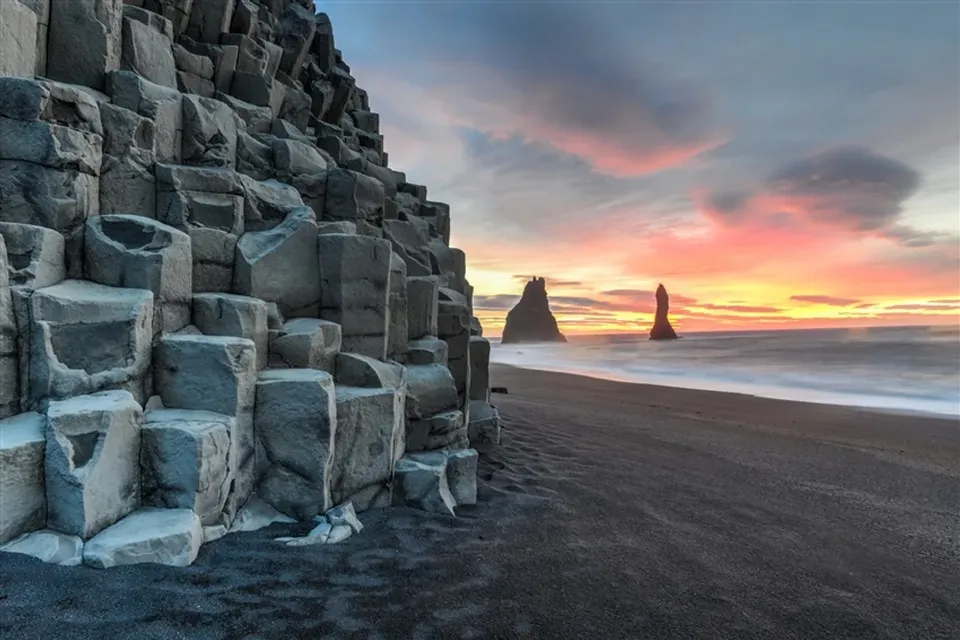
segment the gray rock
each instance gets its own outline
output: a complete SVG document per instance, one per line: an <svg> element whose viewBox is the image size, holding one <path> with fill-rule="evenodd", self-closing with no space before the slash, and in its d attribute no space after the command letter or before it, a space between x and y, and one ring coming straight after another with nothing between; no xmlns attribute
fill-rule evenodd
<svg viewBox="0 0 960 640"><path fill-rule="evenodd" d="M171 41L173 40L174 36L173 24L171 20L157 12L132 4L133 1L140 5L144 4L144 0L125 0L122 13L125 20L130 19L138 22L161 34Z"/></svg>
<svg viewBox="0 0 960 640"><path fill-rule="evenodd" d="M102 159L102 139L100 135L38 121L30 122L0 117L0 140L6 141L0 147L0 160L24 161L56 169L77 171L96 176L100 174Z"/></svg>
<svg viewBox="0 0 960 640"><path fill-rule="evenodd" d="M132 395L124 391L108 391L51 403L47 413L45 475L48 527L87 540L138 508L141 499L139 456L141 440L142 409Z"/></svg>
<svg viewBox="0 0 960 640"><path fill-rule="evenodd" d="M20 413L20 360L19 356L20 344L17 323L17 315L14 310L13 299L9 285L9 271L7 253L4 236L0 233L0 420Z"/></svg>
<svg viewBox="0 0 960 640"><path fill-rule="evenodd" d="M273 151L271 146L244 131L239 131L237 141L237 171L242 174L256 181L267 180L276 175L276 170L273 164ZM265 115L269 118L271 114L267 108Z"/></svg>
<svg viewBox="0 0 960 640"><path fill-rule="evenodd" d="M341 353L337 355L336 374L336 380L338 384L352 387L396 389L405 392L407 380L405 368L397 363L380 361L373 358L353 353Z"/></svg>
<svg viewBox="0 0 960 640"><path fill-rule="evenodd" d="M273 120L273 115L269 106L260 106L249 103L230 95L220 92L216 93L216 99L226 103L239 115L244 122L246 132L250 134L261 133L269 133Z"/></svg>
<svg viewBox="0 0 960 640"><path fill-rule="evenodd" d="M358 512L379 504L374 496L387 492L397 458L396 450L402 444L404 431L402 393L394 389L369 389L337 385L336 389L337 411L337 428L330 474L331 499L335 505L352 500Z"/></svg>
<svg viewBox="0 0 960 640"><path fill-rule="evenodd" d="M447 463L447 478L449 489L457 506L477 504L477 475L478 453L472 449L465 450L451 451L446 451Z"/></svg>
<svg viewBox="0 0 960 640"><path fill-rule="evenodd" d="M454 378L460 400L460 408L464 411L469 422L469 406L467 402L469 394L471 373L469 344L470 346L470 312L462 295L453 292L441 289L442 294L448 298L457 298L457 300L443 300L438 303L438 337L446 341L448 345L448 366Z"/></svg>
<svg viewBox="0 0 960 640"><path fill-rule="evenodd" d="M438 364L446 366L448 358L448 346L446 342L431 336L415 340L409 341L406 359L407 365L425 365Z"/></svg>
<svg viewBox="0 0 960 640"><path fill-rule="evenodd" d="M261 107L269 107L272 117L276 117L281 109L285 95L286 89L285 85L261 73L251 73L238 71L233 74L230 90L230 94L243 101Z"/></svg>
<svg viewBox="0 0 960 640"><path fill-rule="evenodd" d="M326 539L326 544L335 544L343 541L350 537L353 533L353 529L349 525L341 524L332 527Z"/></svg>
<svg viewBox="0 0 960 640"><path fill-rule="evenodd" d="M256 376L256 347L252 341L241 338L218 336L174 335L162 337L155 355L155 384L157 392L166 407L208 411L235 417L229 461L229 470L232 483L231 490L224 508L225 523L229 523L253 491L255 482L255 439L253 423Z"/></svg>
<svg viewBox="0 0 960 640"><path fill-rule="evenodd" d="M121 61L123 0L71 0L52 2L48 39L47 73L50 78L65 82L72 82L99 90L105 89L106 74L119 68Z"/></svg>
<svg viewBox="0 0 960 640"><path fill-rule="evenodd" d="M470 400L478 400L489 403L490 393L489 363L490 357L490 342L485 338L471 335L469 346L469 360L471 369L469 395Z"/></svg>
<svg viewBox="0 0 960 640"><path fill-rule="evenodd" d="M204 0L200 1L194 0L193 8L187 29L187 34L195 40L212 43L218 42L221 34L229 32L235 5L235 0Z"/></svg>
<svg viewBox="0 0 960 640"><path fill-rule="evenodd" d="M383 220L384 238L390 240L395 252L403 259L407 268L407 275L411 277L423 277L432 275L429 252L427 251L428 241L427 233L417 224L411 221L397 220Z"/></svg>
<svg viewBox="0 0 960 640"><path fill-rule="evenodd" d="M172 50L176 68L190 75L195 76L210 81L214 79L215 68L213 60L209 56L197 54L190 51L177 43Z"/></svg>
<svg viewBox="0 0 960 640"><path fill-rule="evenodd" d="M0 77L0 116L30 122L41 120L50 123L89 133L102 134L99 105L91 91L85 88L41 79L37 80L25 78Z"/></svg>
<svg viewBox="0 0 960 640"><path fill-rule="evenodd" d="M236 72L262 76L266 71L269 60L269 54L265 47L248 35L240 33L223 34L220 40L221 44L233 46L237 48Z"/></svg>
<svg viewBox="0 0 960 640"><path fill-rule="evenodd" d="M406 456L397 463L394 499L394 504L412 507L429 512L454 516L456 503L449 489L446 473L446 458L441 454L434 454L430 457L424 456L417 458Z"/></svg>
<svg viewBox="0 0 960 640"><path fill-rule="evenodd" d="M276 303L285 317L317 316L321 295L319 265L316 226L313 211L304 206L292 211L281 224L269 230L244 234L237 245L234 285L235 292Z"/></svg>
<svg viewBox="0 0 960 640"><path fill-rule="evenodd" d="M421 420L408 420L406 427L406 452L429 451L441 449L462 449L469 446L468 432L462 411L455 410L436 414Z"/></svg>
<svg viewBox="0 0 960 640"><path fill-rule="evenodd" d="M470 320L470 330L471 336L482 337L483 333L482 326L479 319L474 316Z"/></svg>
<svg viewBox="0 0 960 640"><path fill-rule="evenodd" d="M0 200L3 204L3 221L38 225L58 231L65 237L68 275L78 278L82 272L83 231L86 218L99 214L99 182L96 176L74 170L59 170L24 161L0 160Z"/></svg>
<svg viewBox="0 0 960 640"><path fill-rule="evenodd" d="M304 208L304 204L297 190L288 184L274 180L257 181L246 176L241 176L240 181L243 186L246 199L244 212L246 229L250 231L257 231L271 228L276 226L286 219L293 211Z"/></svg>
<svg viewBox="0 0 960 640"><path fill-rule="evenodd" d="M207 335L234 336L251 340L255 344L258 370L263 368L267 365L268 353L267 304L261 300L244 296L216 293L194 294L193 301L193 324L202 332Z"/></svg>
<svg viewBox="0 0 960 640"><path fill-rule="evenodd" d="M241 181L241 176L234 171L224 168L172 165L159 162L156 166L157 187L159 192L192 191L238 195L244 195L244 187Z"/></svg>
<svg viewBox="0 0 960 640"><path fill-rule="evenodd" d="M394 252L391 257L390 290L388 298L389 315L387 352L389 357L396 359L403 358L407 352L408 344L407 282L407 268L405 262Z"/></svg>
<svg viewBox="0 0 960 640"><path fill-rule="evenodd" d="M449 245L450 239L450 208L448 204L438 202L426 201L421 204L419 215L429 223L432 235L438 237L444 245Z"/></svg>
<svg viewBox="0 0 960 640"><path fill-rule="evenodd" d="M172 50L171 38L159 31L129 17L124 17L122 23L122 43L121 68L135 73L146 78L153 83L172 88L177 88L176 67Z"/></svg>
<svg viewBox="0 0 960 640"><path fill-rule="evenodd" d="M415 340L428 336L436 336L438 332L438 307L439 279L433 275L426 277L407 277L407 286L408 335L411 340Z"/></svg>
<svg viewBox="0 0 960 640"><path fill-rule="evenodd" d="M304 521L330 508L329 468L337 424L337 411L333 378L329 373L310 369L285 369L262 372L258 377L255 422L256 431L266 451L270 467L261 483L258 493L265 501L287 515Z"/></svg>
<svg viewBox="0 0 960 640"><path fill-rule="evenodd" d="M280 62L280 69L291 76L295 77L299 76L306 58L310 50L316 29L315 14L312 5L309 9L296 3L291 3L286 6L281 14L277 41L282 49L282 58Z"/></svg>
<svg viewBox="0 0 960 640"><path fill-rule="evenodd" d="M134 215L94 216L88 220L84 246L85 250L84 273L87 278L98 283L116 287L125 286L151 290L154 295L154 316L153 329L155 333L178 331L190 322L192 263L190 236L170 226Z"/></svg>
<svg viewBox="0 0 960 640"><path fill-rule="evenodd" d="M196 513L204 525L213 525L218 522L228 495L230 478L228 464L231 434L235 429L233 418L212 412L169 409L146 412L140 456L143 505L172 509L190 509Z"/></svg>
<svg viewBox="0 0 960 640"><path fill-rule="evenodd" d="M182 158L183 119L182 94L175 89L155 84L129 71L119 71L109 74L107 91L111 96L115 105L135 112L153 122L155 131L155 149L157 162L167 162L179 164Z"/></svg>
<svg viewBox="0 0 960 640"><path fill-rule="evenodd" d="M28 555L47 563L63 566L78 566L82 564L83 542L81 538L50 530L42 530L24 534L6 544L0 546L0 551Z"/></svg>
<svg viewBox="0 0 960 640"><path fill-rule="evenodd" d="M35 289L54 285L64 280L66 276L65 257L65 241L60 233L43 227L14 223L0 222L0 233L7 247L7 266L10 284L17 286L24 286Z"/></svg>
<svg viewBox="0 0 960 640"><path fill-rule="evenodd" d="M99 200L100 212L105 215L130 213L149 218L156 218L156 184L152 170L134 160L131 156L117 157L104 155L101 171L99 189Z"/></svg>
<svg viewBox="0 0 960 640"><path fill-rule="evenodd" d="M37 290L23 303L22 318L17 322L24 332L21 359L23 405L25 409L42 408L47 400L54 400L92 393L107 389L121 389L131 392L138 402L145 400L144 383L149 370L153 315L153 295L147 290L109 287L85 281L67 280L57 285Z"/></svg>
<svg viewBox="0 0 960 640"><path fill-rule="evenodd" d="M204 166L234 168L236 164L238 131L244 127L239 117L230 107L216 100L192 95L184 95L183 100L183 117L182 156L184 164Z"/></svg>
<svg viewBox="0 0 960 640"><path fill-rule="evenodd" d="M311 145L297 140L285 139L275 139L272 146L274 162L279 178L289 182L294 176L305 175L312 175L325 173L333 163L323 156L321 152Z"/></svg>
<svg viewBox="0 0 960 640"><path fill-rule="evenodd" d="M346 234L351 235L357 232L356 224L348 221L340 221L336 222L318 222L318 235L335 234Z"/></svg>
<svg viewBox="0 0 960 640"><path fill-rule="evenodd" d="M495 407L486 402L474 400L470 402L469 411L468 433L471 447L481 452L488 452L495 448L500 442L500 436L501 430L499 413Z"/></svg>
<svg viewBox="0 0 960 640"><path fill-rule="evenodd" d="M255 531L277 523L289 524L297 521L281 513L261 499L258 495L253 494L239 512L233 522L229 530L230 533Z"/></svg>
<svg viewBox="0 0 960 640"><path fill-rule="evenodd" d="M46 502L44 484L44 459L46 418L40 414L31 412L0 420L0 544L43 527L46 516Z"/></svg>
<svg viewBox="0 0 960 640"><path fill-rule="evenodd" d="M83 561L85 565L97 568L109 568L119 566L148 563L179 567L189 566L196 558L203 541L203 532L200 520L194 512L188 509L162 509L145 507L129 515L116 524L103 531L86 543L83 550Z"/></svg>
<svg viewBox="0 0 960 640"><path fill-rule="evenodd" d="M194 94L205 98L212 99L217 95L217 89L213 82L207 79L178 70L176 73L176 82L178 90L185 94Z"/></svg>
<svg viewBox="0 0 960 640"><path fill-rule="evenodd" d="M458 402L458 397L453 377L447 367L437 364L431 365L411 365L406 367L407 379L406 414L409 419L420 420L441 412L457 408Z"/></svg>
<svg viewBox="0 0 960 640"><path fill-rule="evenodd" d="M284 94L284 98L279 111L278 116L287 121L302 132L306 131L309 124L309 120L311 115L312 99L309 94L297 88L287 86Z"/></svg>
<svg viewBox="0 0 960 640"><path fill-rule="evenodd" d="M389 316L388 298L390 286L391 251L389 242L365 236L341 234L325 234L318 237L321 285L321 318L340 324L343 328L343 350L381 359L387 356Z"/></svg>
<svg viewBox="0 0 960 640"><path fill-rule="evenodd" d="M143 0L143 7L147 10L163 16L171 22L173 31L177 34L182 34L187 32L190 17L193 6L196 0Z"/></svg>
<svg viewBox="0 0 960 640"><path fill-rule="evenodd" d="M328 321L310 318L298 318L286 322L282 327L283 334L273 339L269 345L269 366L274 367L286 367L323 370L333 374L335 370L337 358L342 342L342 334L340 325Z"/></svg>
<svg viewBox="0 0 960 640"><path fill-rule="evenodd" d="M383 185L376 179L358 172L339 168L328 171L324 204L324 218L332 220L347 220L352 221L365 220L371 222L381 221L383 217L385 193Z"/></svg>
<svg viewBox="0 0 960 640"><path fill-rule="evenodd" d="M190 236L192 251L192 288L194 292L229 292L232 288L236 244L244 229L244 198L236 194L183 191L158 191L158 217L161 221L185 232Z"/></svg>
<svg viewBox="0 0 960 640"><path fill-rule="evenodd" d="M0 76L12 76L33 77L37 68L37 42L38 22L36 14L17 0L0 3Z"/></svg>

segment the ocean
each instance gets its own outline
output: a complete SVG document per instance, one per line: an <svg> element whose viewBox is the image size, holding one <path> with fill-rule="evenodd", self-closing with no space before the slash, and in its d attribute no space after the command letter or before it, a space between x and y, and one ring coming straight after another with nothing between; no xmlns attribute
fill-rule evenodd
<svg viewBox="0 0 960 640"><path fill-rule="evenodd" d="M762 397L889 410L960 416L960 326L894 327L686 333L677 341L649 341L646 335L571 336L568 343L501 345L493 338L491 361L523 368L579 374L602 379L705 390L741 393Z"/></svg>

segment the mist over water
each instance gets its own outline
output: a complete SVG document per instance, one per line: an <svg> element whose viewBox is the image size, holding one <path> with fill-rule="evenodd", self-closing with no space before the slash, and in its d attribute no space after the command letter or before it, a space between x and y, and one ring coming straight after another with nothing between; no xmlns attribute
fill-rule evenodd
<svg viewBox="0 0 960 640"><path fill-rule="evenodd" d="M648 340L646 334L570 337L568 343L493 345L491 361L525 368L573 373L604 379L686 388L740 393L771 398L881 409L960 416L960 326L941 326L937 327L882 327L874 328L685 333L681 340L660 342Z"/></svg>

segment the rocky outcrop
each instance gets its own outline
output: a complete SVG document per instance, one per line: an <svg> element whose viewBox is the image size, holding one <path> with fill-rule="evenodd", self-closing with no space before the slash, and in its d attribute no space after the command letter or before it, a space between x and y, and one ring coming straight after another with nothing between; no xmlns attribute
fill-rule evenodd
<svg viewBox="0 0 960 640"><path fill-rule="evenodd" d="M559 330L556 320L550 310L546 289L546 284L543 278L534 277L526 284L520 301L508 312L501 342L501 344L531 342L566 342L566 339Z"/></svg>
<svg viewBox="0 0 960 640"><path fill-rule="evenodd" d="M499 441L499 416L489 402L489 346L475 317L464 252L450 246L450 207L389 166L379 119L334 44L330 21L305 0L0 0L0 550L31 555L47 562L103 568L143 562L182 566L193 563L202 546L230 533L301 521L315 525L309 536L286 540L290 546L337 542L362 531L360 518L367 509L403 505L454 515L458 506L476 502L476 452Z"/></svg>
<svg viewBox="0 0 960 640"><path fill-rule="evenodd" d="M650 340L670 340L679 338L671 325L668 317L669 307L669 296L664 286L661 283L656 290L656 296L657 306L654 324L650 332Z"/></svg>

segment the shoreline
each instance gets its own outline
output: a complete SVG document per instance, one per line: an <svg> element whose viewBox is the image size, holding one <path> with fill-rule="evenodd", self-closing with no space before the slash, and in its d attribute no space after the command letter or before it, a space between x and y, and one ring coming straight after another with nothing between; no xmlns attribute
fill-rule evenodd
<svg viewBox="0 0 960 640"><path fill-rule="evenodd" d="M790 391L825 397L828 393L815 389L802 389L795 387L755 386L772 390L774 394L766 395L739 390L708 388L704 386L687 386L680 384L669 384L664 381L649 382L632 379L627 376L619 376L613 372L594 370L576 370L502 363L491 360L490 366L542 373L561 374L608 382L655 388L719 394L776 401L781 402L845 408L867 411L880 414L910 417L922 417L956 421L960 421L960 403L956 412L947 412L870 404L860 404L838 400L833 403L827 400L787 397ZM835 394L846 399L860 397L849 393ZM780 396L775 394L779 390L783 392ZM873 398L873 396L861 396L865 398ZM730 383L734 386L738 383Z"/></svg>

